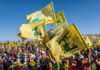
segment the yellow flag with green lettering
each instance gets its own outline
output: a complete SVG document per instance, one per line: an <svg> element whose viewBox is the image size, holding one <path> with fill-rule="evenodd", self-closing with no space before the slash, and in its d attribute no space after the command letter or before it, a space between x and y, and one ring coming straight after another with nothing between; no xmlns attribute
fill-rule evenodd
<svg viewBox="0 0 100 70"><path fill-rule="evenodd" d="M47 41L47 46L51 51L54 58L59 62L63 59L63 58L68 57L74 54L75 53L76 53L81 50L87 47L87 46L83 39L78 30L74 24L73 24L67 28L60 34L56 36L48 42ZM56 50L58 51L55 51Z"/></svg>
<svg viewBox="0 0 100 70"><path fill-rule="evenodd" d="M52 23L53 26L56 25L56 23L57 23L57 24L61 23L65 23L67 27L67 22L63 12L63 10L62 10L57 14L56 15L56 21L57 22L55 23Z"/></svg>
<svg viewBox="0 0 100 70"><path fill-rule="evenodd" d="M49 40L53 38L55 36L61 33L65 30L66 26L66 24L62 23L62 24L53 29L52 29L46 33L48 33L48 36Z"/></svg>
<svg viewBox="0 0 100 70"><path fill-rule="evenodd" d="M46 23L54 23L55 21L55 17L53 5L52 0L49 4L40 10L33 13L29 15L27 15L27 20L29 20L29 23L37 23L38 22L39 24L39 21L45 20Z"/></svg>
<svg viewBox="0 0 100 70"><path fill-rule="evenodd" d="M21 28L20 26L21 36L29 39L37 39L42 40L42 39L45 35L46 31L45 33L46 29L45 31L46 27L45 26L45 22L40 23L42 24L22 24Z"/></svg>
<svg viewBox="0 0 100 70"><path fill-rule="evenodd" d="M63 54L63 51L61 47L57 42L58 35L56 35L56 36L49 41L48 41L46 45L47 45L47 46L50 50L53 56L56 60L58 62L62 61L61 60L60 56Z"/></svg>
<svg viewBox="0 0 100 70"><path fill-rule="evenodd" d="M86 43L88 48L93 47L93 43L88 36L85 40L85 44Z"/></svg>
<svg viewBox="0 0 100 70"><path fill-rule="evenodd" d="M100 46L100 38L98 41L97 39L96 45L99 46Z"/></svg>

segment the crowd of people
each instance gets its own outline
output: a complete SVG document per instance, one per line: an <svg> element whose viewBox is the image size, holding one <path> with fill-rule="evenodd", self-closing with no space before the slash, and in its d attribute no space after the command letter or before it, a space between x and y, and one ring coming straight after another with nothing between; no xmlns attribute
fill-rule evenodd
<svg viewBox="0 0 100 70"><path fill-rule="evenodd" d="M0 48L0 70L100 70L100 46L98 46L94 45L93 48L86 48L77 53L73 54L71 57L67 57L63 59L62 60L61 62L57 62L52 56L51 52L50 51L47 47L43 47L43 46L39 41L37 45L36 46L34 42L30 42L30 41L26 43L23 43L25 44L19 42L16 46L18 47L16 49L15 46L11 45L13 46L7 46L6 48L6 45L2 47L1 45Z"/></svg>

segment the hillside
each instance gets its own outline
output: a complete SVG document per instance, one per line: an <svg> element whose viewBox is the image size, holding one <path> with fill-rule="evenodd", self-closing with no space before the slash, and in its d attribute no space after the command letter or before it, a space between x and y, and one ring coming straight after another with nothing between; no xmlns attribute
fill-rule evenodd
<svg viewBox="0 0 100 70"><path fill-rule="evenodd" d="M100 34L83 34L82 36L83 38L88 37L86 36L93 38L91 39L96 40L100 39Z"/></svg>

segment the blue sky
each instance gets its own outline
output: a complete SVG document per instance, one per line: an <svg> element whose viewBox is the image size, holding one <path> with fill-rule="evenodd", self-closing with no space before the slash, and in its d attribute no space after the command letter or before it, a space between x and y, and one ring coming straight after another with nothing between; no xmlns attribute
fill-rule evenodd
<svg viewBox="0 0 100 70"><path fill-rule="evenodd" d="M0 0L0 41L12 40L16 40L20 39L17 35L20 31L20 26L23 24L29 23L28 22L26 18L26 15L30 14L36 11L41 9L47 5L51 0ZM68 24L68 26L72 24L73 23L75 23L77 27L81 33L82 34L92 34L94 33L99 34L100 32L100 0L52 0L53 2L54 7L56 15L60 10L64 9L63 10ZM48 26L48 30L50 28L52 28Z"/></svg>

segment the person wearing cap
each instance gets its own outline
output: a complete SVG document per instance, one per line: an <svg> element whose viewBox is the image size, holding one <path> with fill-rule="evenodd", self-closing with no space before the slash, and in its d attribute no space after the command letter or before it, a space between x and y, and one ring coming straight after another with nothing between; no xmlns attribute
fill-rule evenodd
<svg viewBox="0 0 100 70"><path fill-rule="evenodd" d="M36 64L35 55L32 53L30 53L30 57L29 64L29 70L36 70L37 68L36 69Z"/></svg>
<svg viewBox="0 0 100 70"><path fill-rule="evenodd" d="M8 70L9 68L9 63L6 57L3 57L3 70Z"/></svg>
<svg viewBox="0 0 100 70"><path fill-rule="evenodd" d="M10 65L9 70L14 70L14 62L12 58L9 58L9 67Z"/></svg>
<svg viewBox="0 0 100 70"><path fill-rule="evenodd" d="M80 53L78 60L77 69L78 70L90 70L89 66L92 64L93 64L93 63L95 59L94 59L90 61L89 62L90 57L92 57L90 53L89 52L87 57L85 57ZM87 59L88 59L88 60L87 61Z"/></svg>
<svg viewBox="0 0 100 70"><path fill-rule="evenodd" d="M49 61L46 57L46 55L45 51L41 51L41 54L42 58L40 60L40 66L41 70L49 70Z"/></svg>
<svg viewBox="0 0 100 70"><path fill-rule="evenodd" d="M29 70L28 65L28 57L26 53L25 53L23 57L21 63L22 61L23 65L22 70Z"/></svg>

